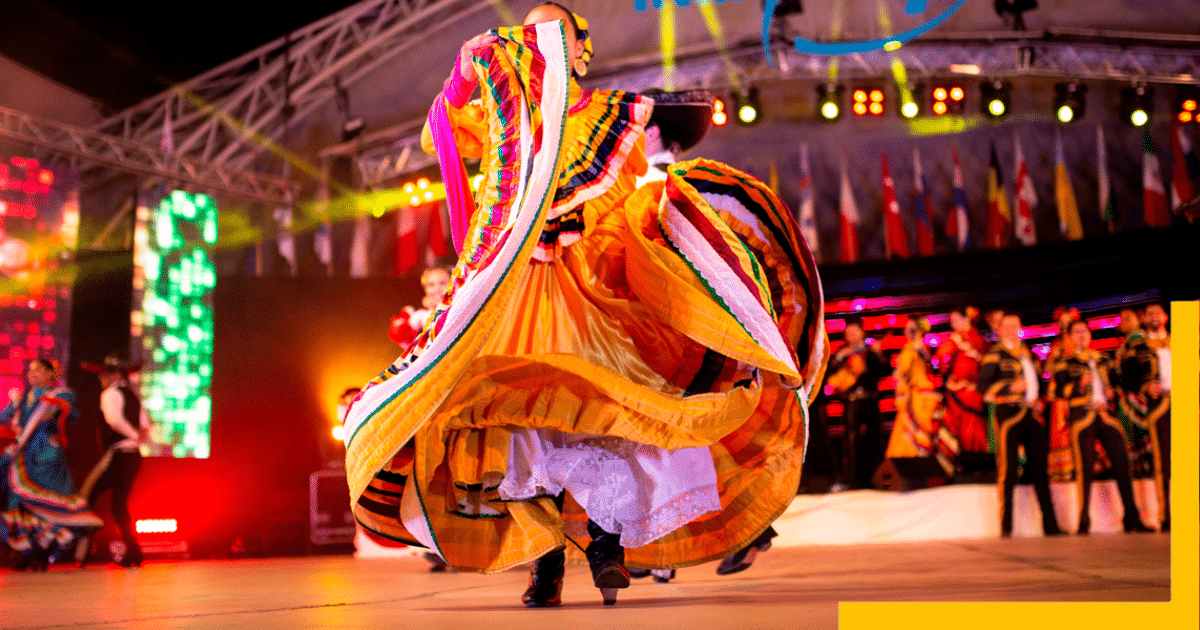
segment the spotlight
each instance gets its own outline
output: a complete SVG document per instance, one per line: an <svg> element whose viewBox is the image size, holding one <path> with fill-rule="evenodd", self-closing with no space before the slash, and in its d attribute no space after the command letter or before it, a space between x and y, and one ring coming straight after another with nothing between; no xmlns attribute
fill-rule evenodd
<svg viewBox="0 0 1200 630"><path fill-rule="evenodd" d="M1073 122L1083 118L1085 111L1087 86L1074 82L1068 83L1058 83L1055 87L1056 92L1055 103L1055 110L1058 120L1064 124Z"/></svg>
<svg viewBox="0 0 1200 630"><path fill-rule="evenodd" d="M869 115L878 116L882 114L884 110L884 92L878 88L858 88L852 91L852 111L859 116Z"/></svg>
<svg viewBox="0 0 1200 630"><path fill-rule="evenodd" d="M901 114L906 118L915 118L919 113L919 108L915 101L910 100L905 102L904 102L900 109Z"/></svg>
<svg viewBox="0 0 1200 630"><path fill-rule="evenodd" d="M749 90L738 93L734 95L735 102L737 106L737 118L740 123L747 126L755 124L758 120L761 107L758 97L758 92L757 88L750 88Z"/></svg>
<svg viewBox="0 0 1200 630"><path fill-rule="evenodd" d="M714 110L712 116L712 121L715 126L724 126L728 121L728 115L726 111L726 105L724 100L717 98L714 102Z"/></svg>
<svg viewBox="0 0 1200 630"><path fill-rule="evenodd" d="M1121 110L1123 119L1134 127L1141 127L1149 123L1153 115L1153 90L1145 85L1128 86L1122 90L1122 105Z"/></svg>
<svg viewBox="0 0 1200 630"><path fill-rule="evenodd" d="M1008 114L1011 108L1011 82L998 80L987 82L981 86L982 98L981 106L983 113L995 119L1001 118Z"/></svg>
<svg viewBox="0 0 1200 630"><path fill-rule="evenodd" d="M931 109L935 115L961 114L965 104L965 91L961 85L953 84L946 85L935 85L931 93Z"/></svg>
<svg viewBox="0 0 1200 630"><path fill-rule="evenodd" d="M1175 110L1177 122L1184 124L1194 122L1200 122L1200 89L1193 87L1185 87L1180 89Z"/></svg>
<svg viewBox="0 0 1200 630"><path fill-rule="evenodd" d="M920 95L922 95L925 89L924 84L916 83L910 83L906 84L897 84L897 99L899 103L898 112L903 118L912 119L921 114L922 108L921 104L923 100Z"/></svg>
<svg viewBox="0 0 1200 630"><path fill-rule="evenodd" d="M817 87L818 97L817 105L819 113L823 120L828 121L832 121L838 119L841 114L841 109L840 105L843 89L841 85L821 85Z"/></svg>

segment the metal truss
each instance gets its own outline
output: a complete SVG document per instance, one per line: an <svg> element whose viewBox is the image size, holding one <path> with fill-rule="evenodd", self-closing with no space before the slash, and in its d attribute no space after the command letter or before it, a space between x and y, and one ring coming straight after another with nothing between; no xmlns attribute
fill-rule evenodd
<svg viewBox="0 0 1200 630"><path fill-rule="evenodd" d="M135 143L157 146L168 132L175 156L235 169L248 169L264 151L283 153L277 145L291 121L301 121L336 97L337 92L355 83L396 55L419 44L426 33L439 31L450 23L492 6L487 0L364 0L177 86L99 123L94 130Z"/></svg>
<svg viewBox="0 0 1200 630"><path fill-rule="evenodd" d="M779 80L829 80L833 62L839 78L873 78L891 75L894 62L901 62L910 78L962 75L964 67L973 67L984 77L1037 76L1157 83L1200 84L1200 40L1172 42L1172 46L1156 40L1143 40L1135 44L1111 43L1111 39L1102 37L1059 39L1007 32L996 34L972 34L914 41L893 52L875 51L836 57L798 53L785 42L775 46L776 66L771 66L763 57L760 43L746 43L723 52L709 46L678 52L673 81L676 88L729 88L742 84ZM602 88L637 90L664 85L667 78L656 55L617 61L595 71Z"/></svg>
<svg viewBox="0 0 1200 630"><path fill-rule="evenodd" d="M155 144L150 145L84 129L0 107L0 136L43 149L55 154L69 156L87 164L142 174L169 181L189 184L203 190L223 193L237 198L274 204L289 204L293 198L293 183L284 179L188 158L168 156Z"/></svg>

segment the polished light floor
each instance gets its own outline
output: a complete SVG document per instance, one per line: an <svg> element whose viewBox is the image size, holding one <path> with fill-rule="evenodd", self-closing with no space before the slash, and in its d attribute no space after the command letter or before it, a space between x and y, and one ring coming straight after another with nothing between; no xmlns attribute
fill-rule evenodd
<svg viewBox="0 0 1200 630"><path fill-rule="evenodd" d="M644 578L621 592L617 606L604 608L584 566L569 566L561 608L525 610L517 600L529 577L525 569L494 575L432 573L420 558L368 559L329 556L265 560L150 562L135 571L109 566L54 568L43 574L0 572L0 628L367 628L485 630L505 628L568 628L572 630L631 628L701 628L705 630L767 628L837 629L838 601L1167 601L1170 597L1169 534L1075 537L780 548L763 553L749 570L732 576L716 576L713 564L679 570L677 580L662 586Z"/></svg>

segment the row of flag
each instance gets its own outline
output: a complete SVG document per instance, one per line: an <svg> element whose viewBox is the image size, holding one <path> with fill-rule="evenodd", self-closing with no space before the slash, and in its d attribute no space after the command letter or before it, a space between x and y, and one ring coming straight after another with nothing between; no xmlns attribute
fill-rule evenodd
<svg viewBox="0 0 1200 630"><path fill-rule="evenodd" d="M995 146L991 145L987 187L988 210L986 216L985 247L997 249L1008 247L1015 241L1025 247L1037 244L1034 216L1039 200L1020 140L1014 133L1015 175L1011 208ZM1171 132L1173 163L1169 189L1164 187L1160 164L1148 132L1143 131L1143 203L1145 224L1152 227L1169 227L1176 209L1196 195L1195 181L1200 180L1200 161L1185 131L1176 125ZM911 205L916 249L910 249L910 241L887 155L881 154L885 251L888 258L935 255L934 226L938 221L919 149L912 149L913 188ZM407 205L394 211L396 225L393 272L400 276L420 266L430 267L451 253L444 205L439 202L414 207ZM1062 134L1056 130L1055 143L1054 194L1061 234L1070 241L1084 238L1078 205L1065 161ZM855 263L862 257L859 229L861 217L843 157L841 161L838 262ZM967 197L957 147L952 148L952 193L945 219L945 233L960 252L972 248ZM372 275L373 248L391 247L375 234L370 214L355 217L349 247L349 275L358 279ZM820 258L812 178L808 145L800 147L801 177L798 217L802 233ZM1103 128L1097 127L1098 214L1111 233L1115 228L1116 219ZM293 236L292 208L278 208L274 213L277 251L293 276L297 274L297 250ZM332 225L322 222L313 233L313 253L322 266L333 276L333 248ZM772 163L769 183L778 190L778 174ZM262 260L258 257L256 274L261 275Z"/></svg>
<svg viewBox="0 0 1200 630"><path fill-rule="evenodd" d="M996 249L1009 247L1014 240L1025 247L1037 244L1034 216L1040 201L1019 139L1014 132L1015 176L1013 187L1013 207L1010 207L1002 170L993 144L990 151L987 191L988 207L985 229L986 247ZM1200 160L1184 130L1177 125L1172 128L1171 139L1174 166L1168 191L1164 189L1160 163L1148 131L1143 130L1143 207L1145 224L1151 227L1169 227L1176 210L1196 194L1195 181L1200 179ZM887 258L905 258L913 255L886 153L881 155L882 193L885 251ZM1066 164L1061 132L1056 129L1054 186L1060 233L1068 240L1081 240L1084 236L1078 205ZM933 256L935 213L919 150L914 148L912 162L914 186L912 208L916 232L916 255ZM861 216L847 174L846 159L842 157L839 203L839 240L838 263L855 263L862 257L858 232ZM957 148L953 147L952 203L946 215L945 232L960 252L971 247L966 194ZM819 249L811 171L807 144L800 151L801 175L798 219L805 239ZM1103 128L1097 127L1098 215L1111 233L1115 229L1116 217Z"/></svg>

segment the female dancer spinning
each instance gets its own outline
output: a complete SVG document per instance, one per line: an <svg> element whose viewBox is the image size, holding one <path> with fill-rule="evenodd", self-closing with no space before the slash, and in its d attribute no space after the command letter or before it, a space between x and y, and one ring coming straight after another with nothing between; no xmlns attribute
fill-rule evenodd
<svg viewBox="0 0 1200 630"><path fill-rule="evenodd" d="M438 154L447 186L452 232L461 256L435 314L407 352L365 388L347 415L347 464L354 512L361 527L380 539L427 546L460 571L495 572L534 560L526 606L561 604L563 563L578 554L567 542L587 543L585 556L607 604L630 582L626 566L669 569L720 559L754 541L787 506L796 492L806 436L805 406L827 356L819 278L793 218L776 196L759 181L722 164L700 160L673 165L667 179L635 188L635 178L646 171L642 134L654 101L626 92L581 90L573 78L585 74L592 51L586 20L550 3L531 10L524 26L499 29L465 43L456 68L432 107L423 145ZM473 201L467 192L461 157L480 158L484 181ZM475 86L483 88L481 101L468 102Z"/></svg>
<svg viewBox="0 0 1200 630"><path fill-rule="evenodd" d="M66 423L76 421L78 414L73 393L58 381L58 365L46 359L34 359L29 362L27 373L28 387L23 390L13 390L9 393L10 401L0 412L0 422L10 423L17 438L0 455L0 539L20 554L15 569L45 570L48 564L64 561L82 560L88 549L76 546L104 523L89 509L86 498L77 493L65 456L66 437L64 431Z"/></svg>

